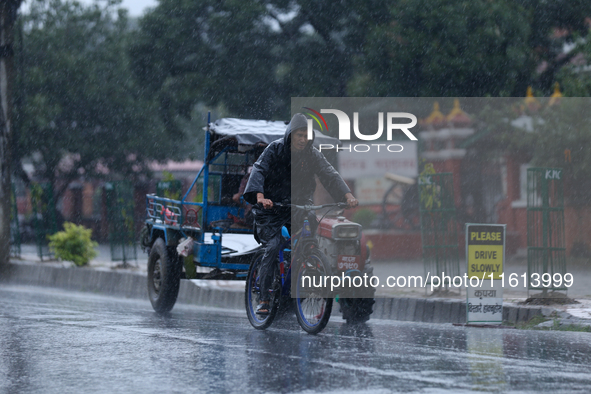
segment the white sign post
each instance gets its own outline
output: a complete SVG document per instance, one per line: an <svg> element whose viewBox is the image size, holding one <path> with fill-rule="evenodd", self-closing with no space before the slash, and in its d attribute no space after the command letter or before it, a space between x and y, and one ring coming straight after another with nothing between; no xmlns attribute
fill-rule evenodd
<svg viewBox="0 0 591 394"><path fill-rule="evenodd" d="M466 249L467 273L469 281L467 291L467 324L501 324L503 313L503 286L502 282L505 259L505 241L506 225L490 224L466 224Z"/></svg>

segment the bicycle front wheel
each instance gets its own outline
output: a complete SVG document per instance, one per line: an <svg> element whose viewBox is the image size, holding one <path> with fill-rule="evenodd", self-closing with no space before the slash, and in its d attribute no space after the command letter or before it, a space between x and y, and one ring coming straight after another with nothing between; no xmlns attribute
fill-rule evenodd
<svg viewBox="0 0 591 394"><path fill-rule="evenodd" d="M322 292L327 289L318 288L317 290L310 286L304 287L303 278L316 278L316 284L321 277L330 274L330 265L325 255L317 249L310 249L305 255L301 263L298 263L295 305L297 320L301 327L307 332L311 334L316 334L323 330L328 323L332 309L333 302L333 298L324 298Z"/></svg>
<svg viewBox="0 0 591 394"><path fill-rule="evenodd" d="M269 327L272 323L277 313L278 305L277 298L275 294L272 295L270 303L270 313L265 316L260 316L256 314L256 308L260 300L260 289L259 285L260 281L260 266L264 251L261 251L256 253L251 262L245 286L245 305L248 318L252 326L257 329L263 330Z"/></svg>

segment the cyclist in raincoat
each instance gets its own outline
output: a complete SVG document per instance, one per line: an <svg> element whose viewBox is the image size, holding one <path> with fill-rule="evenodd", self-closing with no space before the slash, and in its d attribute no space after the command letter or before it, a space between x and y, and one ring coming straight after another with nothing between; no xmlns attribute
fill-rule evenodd
<svg viewBox="0 0 591 394"><path fill-rule="evenodd" d="M255 239L264 245L265 252L261 262L260 279L261 301L257 308L257 315L267 315L270 310L269 303L270 297L269 290L271 286L277 257L282 241L281 230L283 226L291 227L291 209L284 207L273 207L273 201L284 204L291 203L300 205L311 204L316 185L315 174L335 201L346 202L352 207L358 206L358 202L339 174L318 150L313 147L313 140L307 139L307 118L302 114L295 114L288 125L284 137L269 144L254 165L243 196L246 201L254 205L253 209L255 228ZM316 223L315 219L310 222L313 227Z"/></svg>

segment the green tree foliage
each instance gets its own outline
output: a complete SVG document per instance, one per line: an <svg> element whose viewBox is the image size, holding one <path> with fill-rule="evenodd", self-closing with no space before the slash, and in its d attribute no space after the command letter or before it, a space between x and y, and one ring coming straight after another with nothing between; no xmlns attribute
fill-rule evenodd
<svg viewBox="0 0 591 394"><path fill-rule="evenodd" d="M233 113L239 116L264 117L269 116L271 103L274 96L273 87L274 60L272 55L273 33L269 25L264 23L265 5L261 2L237 1L224 1L214 2L202 0L188 1L162 0L157 7L140 20L140 29L134 37L130 51L134 69L148 95L157 97L159 104L159 113L168 128L178 127L173 120L180 114L187 117L197 101L204 101L211 106L221 102Z"/></svg>
<svg viewBox="0 0 591 394"><path fill-rule="evenodd" d="M182 136L167 133L161 122L155 101L142 94L142 85L137 83L130 71L127 50L130 28L125 10L115 10L118 0L86 6L74 1L60 0L36 0L31 3L29 12L22 15L17 57L16 114L16 150L17 160L27 156L33 160L40 177L55 183L56 179L66 180L65 185L82 174L101 177L106 171L131 178L147 171L146 164L150 159L163 160L170 157L174 144Z"/></svg>
<svg viewBox="0 0 591 394"><path fill-rule="evenodd" d="M471 0L467 1L431 0L402 0L393 4L390 9L391 18L387 23L374 26L371 30L364 56L356 61L361 66L358 78L366 82L364 90L356 89L364 94L376 92L380 95L411 96L523 96L528 85L533 85L550 94L556 72L570 59L570 55L561 57L564 43L572 43L576 35L585 35L588 31L584 24L586 16L591 15L591 3L579 1L572 2L506 1ZM565 35L555 35L556 29L564 29Z"/></svg>
<svg viewBox="0 0 591 394"><path fill-rule="evenodd" d="M343 0L335 3L327 0L266 0L251 2L226 0L217 2L161 0L158 5L142 19L131 49L135 74L139 76L148 94L158 97L162 117L168 126L177 114L187 115L196 101L211 105L223 104L235 116L259 118L289 117L289 97L319 96L523 96L527 86L533 84L544 91L551 91L555 75L571 56L559 56L565 43L573 43L576 37L586 35L585 17L591 14L591 3L580 0L570 2L521 0L517 1L504 0L493 2L486 0L404 0L393 2L382 0Z"/></svg>
<svg viewBox="0 0 591 394"><path fill-rule="evenodd" d="M140 20L140 29L135 38L131 50L135 72L146 87L148 94L158 97L164 122L180 113L186 116L197 101L212 105L223 104L234 116L254 118L288 117L290 96L347 96L347 82L352 74L352 54L360 53L368 26L378 22L386 10L384 1L345 0L337 4L326 1L225 1L213 2L202 0L191 1L161 0L158 6Z"/></svg>
<svg viewBox="0 0 591 394"><path fill-rule="evenodd" d="M555 81L560 79L559 75L565 66L570 69L570 63L581 50L585 43L590 28L589 19L591 15L591 2L586 0L552 1L526 0L519 0L518 3L522 5L527 11L529 23L532 27L528 42L528 45L533 52L533 56L539 68L533 79L537 88L542 90L548 95L552 93L552 89ZM574 49L567 53L563 52L566 44Z"/></svg>
<svg viewBox="0 0 591 394"><path fill-rule="evenodd" d="M284 7L284 1L270 1L268 7L270 17L276 21L278 26L277 38L281 44L279 45L276 75L278 86L283 95L290 97L323 96L349 96L354 95L349 86L359 67L355 60L366 55L364 49L371 37L367 32L374 26L387 23L389 19L388 1L378 0L344 0L337 3L328 1L299 0L289 3ZM282 22L281 13L295 15L287 21Z"/></svg>
<svg viewBox="0 0 591 394"><path fill-rule="evenodd" d="M591 63L591 41L579 38L575 47L569 54L577 57L574 62L568 64L561 68L557 75L556 79L560 82L560 87L565 96L572 97L587 97L591 96L591 69L589 66Z"/></svg>
<svg viewBox="0 0 591 394"><path fill-rule="evenodd" d="M531 28L523 9L513 1L501 1L493 2L481 0L451 2L447 0L405 0L394 3L390 11L392 18L385 24L374 26L371 30L364 57L358 61L369 74L369 82L366 88L367 93L374 91L381 95L412 96L462 96L509 95L515 90L523 94L529 81L523 81L534 65L530 56L527 43Z"/></svg>
<svg viewBox="0 0 591 394"><path fill-rule="evenodd" d="M149 159L185 158L195 151L201 156L201 147L185 143L186 129L195 129L195 135L202 136L199 112L215 106L228 115L252 118L289 118L290 97L304 96L522 96L530 83L549 94L557 74L572 92L581 91L577 75L561 71L573 55L559 56L565 43L577 44L573 54L583 51L586 33L585 17L591 15L591 1L459 0L343 0L335 3L327 0L194 1L162 0L132 27L125 12L117 11L119 0L112 0L87 7L70 0L34 0L22 20L20 43L16 44L19 76L16 91L17 158L32 157L44 179L73 179L81 174L100 175L101 165L128 177L138 174Z"/></svg>
<svg viewBox="0 0 591 394"><path fill-rule="evenodd" d="M87 229L82 226L78 226L72 223L66 222L64 225L64 230L49 236L49 246L57 258L67 261L72 261L77 266L84 266L93 258L97 255L95 248L98 244L91 240L92 233L92 229Z"/></svg>
<svg viewBox="0 0 591 394"><path fill-rule="evenodd" d="M588 148L591 144L591 116L588 111L591 102L590 98L565 98L559 104L549 108L537 115L542 121L537 124L533 133L529 138L532 155L532 165L542 167L556 167L563 168L568 181L567 185L571 203L578 205L588 205L591 200L591 154Z"/></svg>

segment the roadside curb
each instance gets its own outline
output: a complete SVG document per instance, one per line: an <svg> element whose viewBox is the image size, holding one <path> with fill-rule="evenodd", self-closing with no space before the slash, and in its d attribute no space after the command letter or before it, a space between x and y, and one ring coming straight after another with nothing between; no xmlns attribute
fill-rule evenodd
<svg viewBox="0 0 591 394"><path fill-rule="evenodd" d="M83 267L75 267L69 268L46 266L38 264L18 264L10 263L8 270L7 278L1 278L3 283L26 285L54 287L63 289L120 296L128 298L142 298L147 299L146 275L125 272L107 271L101 271Z"/></svg>
<svg viewBox="0 0 591 394"><path fill-rule="evenodd" d="M445 299L433 299L411 298L400 297L402 298L379 298L374 305L374 312L371 317L377 319L423 322L430 323L466 323L466 302L461 300ZM536 316L547 316L555 310L551 308L505 305L503 307L503 322L514 323L526 322Z"/></svg>
<svg viewBox="0 0 591 394"><path fill-rule="evenodd" d="M146 275L141 273L94 270L86 267L72 267L68 268L51 266L45 266L38 264L18 264L10 263L8 270L7 278L0 278L1 282L6 283L24 285L54 287L62 289L118 296L148 300ZM189 281L181 280L177 302L182 303L233 309L239 309L243 307L244 293L200 287Z"/></svg>
<svg viewBox="0 0 591 394"><path fill-rule="evenodd" d="M146 275L139 273L95 270L96 269L73 267L69 268L46 266L38 264L18 264L10 263L6 277L0 279L3 283L54 287L64 289L120 296L147 300ZM399 298L377 298L374 307L374 312L370 317L374 319L423 322L434 323L466 323L466 302L461 300L445 299L430 299L401 297ZM242 309L244 304L244 292L201 287L188 280L182 280L177 301L178 303L233 309ZM503 309L503 321L511 323L527 322L535 316L541 315L548 316L555 310L551 308L505 305Z"/></svg>

